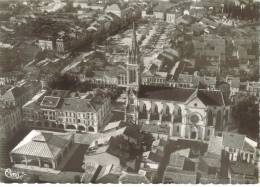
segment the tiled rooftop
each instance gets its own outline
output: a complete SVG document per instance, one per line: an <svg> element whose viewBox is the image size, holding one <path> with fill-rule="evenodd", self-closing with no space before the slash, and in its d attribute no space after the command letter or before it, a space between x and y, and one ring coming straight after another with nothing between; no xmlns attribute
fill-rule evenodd
<svg viewBox="0 0 260 187"><path fill-rule="evenodd" d="M197 89L184 88L164 87L148 86L144 86L144 85L140 87L140 89L138 97L141 98L145 99L164 100L169 101L184 102L188 100L196 90ZM225 103L221 92L216 90L207 90L199 89L196 94L202 102L207 105L220 106L225 105Z"/></svg>
<svg viewBox="0 0 260 187"><path fill-rule="evenodd" d="M57 134L50 132L43 132L35 130L33 130L11 151L12 154L16 154L32 156L47 158L56 158L56 157L60 152L69 142L72 137L72 135L68 134Z"/></svg>

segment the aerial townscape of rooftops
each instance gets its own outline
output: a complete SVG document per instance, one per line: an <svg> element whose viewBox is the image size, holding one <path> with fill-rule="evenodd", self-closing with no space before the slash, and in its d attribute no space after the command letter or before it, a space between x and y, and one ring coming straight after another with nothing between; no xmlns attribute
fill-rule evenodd
<svg viewBox="0 0 260 187"><path fill-rule="evenodd" d="M259 170L260 166L260 118L259 105L260 95L260 0L0 0L0 183L43 183L152 184L257 184L260 178Z"/></svg>

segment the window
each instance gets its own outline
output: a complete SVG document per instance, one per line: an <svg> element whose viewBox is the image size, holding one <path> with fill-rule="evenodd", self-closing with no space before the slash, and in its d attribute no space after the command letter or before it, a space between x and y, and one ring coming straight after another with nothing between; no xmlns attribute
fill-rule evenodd
<svg viewBox="0 0 260 187"><path fill-rule="evenodd" d="M192 123L198 123L199 122L199 118L196 114L192 114L194 115L191 115L190 120Z"/></svg>
<svg viewBox="0 0 260 187"><path fill-rule="evenodd" d="M210 129L208 129L207 134L207 136L210 136Z"/></svg>
<svg viewBox="0 0 260 187"><path fill-rule="evenodd" d="M210 109L208 112L208 126L212 126L213 124L213 115Z"/></svg>
<svg viewBox="0 0 260 187"><path fill-rule="evenodd" d="M221 130L222 129L221 118L221 111L219 111L217 112L216 121L216 128L217 130Z"/></svg>
<svg viewBox="0 0 260 187"><path fill-rule="evenodd" d="M93 132L94 132L94 128L90 126L88 129L88 131Z"/></svg>
<svg viewBox="0 0 260 187"><path fill-rule="evenodd" d="M179 133L179 126L177 126L177 133Z"/></svg>
<svg viewBox="0 0 260 187"><path fill-rule="evenodd" d="M154 108L154 113L158 113L158 106L156 104Z"/></svg>
<svg viewBox="0 0 260 187"><path fill-rule="evenodd" d="M165 110L167 116L169 113L169 107L170 106L166 105L166 109Z"/></svg>

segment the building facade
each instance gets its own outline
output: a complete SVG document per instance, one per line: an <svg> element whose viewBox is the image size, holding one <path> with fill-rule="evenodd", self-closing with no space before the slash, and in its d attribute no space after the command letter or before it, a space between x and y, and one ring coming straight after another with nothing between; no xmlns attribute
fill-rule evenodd
<svg viewBox="0 0 260 187"><path fill-rule="evenodd" d="M24 120L26 124L40 127L62 129L69 131L98 132L103 125L106 118L110 115L111 111L111 102L110 97L101 91L97 90L92 92L87 92L87 94L80 96L68 97L61 97L50 95L45 95L43 94L40 98L30 101L23 106L23 110Z"/></svg>
<svg viewBox="0 0 260 187"><path fill-rule="evenodd" d="M176 22L176 16L174 12L169 11L169 12L166 13L166 22L175 24Z"/></svg>
<svg viewBox="0 0 260 187"><path fill-rule="evenodd" d="M1 131L4 136L6 136L7 139L12 138L19 129L19 125L21 124L22 120L22 115L21 110L19 107L15 107L12 106L8 107L0 108L0 125Z"/></svg>
<svg viewBox="0 0 260 187"><path fill-rule="evenodd" d="M220 91L203 90L180 88L159 88L151 86L142 86L138 95L137 101L138 113L138 120L139 124L149 124L153 125L155 124L170 129L168 135L191 139L209 140L210 136L214 135L214 134L223 130L229 118L229 107L225 105L222 94Z"/></svg>
<svg viewBox="0 0 260 187"><path fill-rule="evenodd" d="M55 46L54 48L54 43L52 39L40 39L39 41L38 39L38 44L42 51L43 50L54 50Z"/></svg>
<svg viewBox="0 0 260 187"><path fill-rule="evenodd" d="M138 44L136 43L135 30L133 30L132 46L130 48L129 57L130 57L127 63L128 67L127 80L128 78L128 85L127 98L125 112L125 120L130 120L137 124L144 125L157 125L165 128L169 128L169 136L172 137L174 136L183 138L208 141L211 136L219 132L221 133L224 129L228 121L230 113L230 107L226 105L226 104L221 91L217 90L190 89L188 88L176 88L172 87L143 85L139 84L140 76L139 77L140 68L138 68L140 59L139 57Z"/></svg>
<svg viewBox="0 0 260 187"><path fill-rule="evenodd" d="M27 101L31 99L31 98L40 88L40 83L36 82L23 82L23 83L13 86L10 88L0 93L0 103L1 103L7 106L15 106L22 107Z"/></svg>

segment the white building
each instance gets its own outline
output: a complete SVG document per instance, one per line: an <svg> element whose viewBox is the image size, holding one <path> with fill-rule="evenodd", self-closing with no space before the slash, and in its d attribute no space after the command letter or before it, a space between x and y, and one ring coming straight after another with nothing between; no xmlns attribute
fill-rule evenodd
<svg viewBox="0 0 260 187"><path fill-rule="evenodd" d="M232 161L244 161L250 163L255 163L256 159L256 152L257 142L256 142L249 138L244 135L233 133L223 133L223 143L222 143L224 150L228 152L229 154L229 159Z"/></svg>
<svg viewBox="0 0 260 187"><path fill-rule="evenodd" d="M109 96L104 92L100 90L96 90L92 92L87 92L86 94L80 93L75 93L74 96L70 96L66 95L58 96L43 94L36 99L34 98L23 106L24 121L29 125L43 127L49 129L63 129L69 131L98 132L104 124L104 120L108 117L111 111L111 104Z"/></svg>
<svg viewBox="0 0 260 187"><path fill-rule="evenodd" d="M138 116L138 120L139 124L148 124L162 126L170 128L169 135L183 138L192 139L209 140L210 136L214 135L214 134L223 130L229 118L229 106L226 106L221 92L216 90L204 90L181 88L156 87L154 86L142 86L139 91L137 100Z"/></svg>
<svg viewBox="0 0 260 187"><path fill-rule="evenodd" d="M166 22L175 24L176 22L176 16L175 12L171 11L167 11L169 12L166 12Z"/></svg>

